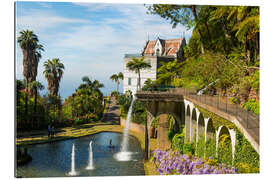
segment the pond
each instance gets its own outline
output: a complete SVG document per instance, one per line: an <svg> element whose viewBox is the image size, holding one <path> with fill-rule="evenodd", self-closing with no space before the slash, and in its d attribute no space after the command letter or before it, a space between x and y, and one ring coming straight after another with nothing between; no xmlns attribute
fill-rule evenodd
<svg viewBox="0 0 270 180"><path fill-rule="evenodd" d="M129 136L128 150L131 155L130 161L120 161L117 159L117 155L120 151L123 134L111 132L103 132L100 133L75 139L66 140L43 144L32 145L28 146L28 153L33 157L32 161L25 165L17 167L16 174L17 177L59 177L70 176L69 173L72 167L72 147L74 143L74 168L76 172L76 176L131 176L144 175L143 156L139 141L134 136ZM92 140L92 160L94 169L90 170L86 168L89 164L90 148L89 144ZM109 148L110 139L112 139L113 148Z"/></svg>

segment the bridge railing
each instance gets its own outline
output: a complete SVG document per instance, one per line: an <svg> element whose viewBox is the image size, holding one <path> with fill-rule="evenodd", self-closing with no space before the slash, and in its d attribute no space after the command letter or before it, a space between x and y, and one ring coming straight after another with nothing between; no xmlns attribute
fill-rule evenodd
<svg viewBox="0 0 270 180"><path fill-rule="evenodd" d="M219 110L223 112L225 112L234 116L237 117L241 124L250 129L255 128L259 128L260 120L259 116L251 112L244 109L238 104L232 104L230 101L231 97L227 97L216 95L212 96L203 94L201 95L197 95L196 91L189 90L182 88L174 88L176 89L171 89L170 92L184 94L185 96L195 100L203 104L205 104L209 106L214 107Z"/></svg>

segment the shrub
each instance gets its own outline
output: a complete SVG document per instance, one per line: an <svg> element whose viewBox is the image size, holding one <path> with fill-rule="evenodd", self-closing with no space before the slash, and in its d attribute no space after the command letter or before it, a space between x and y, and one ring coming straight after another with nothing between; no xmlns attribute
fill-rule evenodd
<svg viewBox="0 0 270 180"><path fill-rule="evenodd" d="M216 155L216 140L214 138L211 138L207 139L207 140L205 144L205 157L209 158L211 157L215 157Z"/></svg>
<svg viewBox="0 0 270 180"><path fill-rule="evenodd" d="M253 99L249 99L247 102L242 104L242 107L248 111L251 111L257 115L261 114L260 113L259 102L257 102L257 101Z"/></svg>
<svg viewBox="0 0 270 180"><path fill-rule="evenodd" d="M223 162L227 164L232 164L232 147L230 137L228 134L224 134L220 136L220 139L218 149L218 162Z"/></svg>
<svg viewBox="0 0 270 180"><path fill-rule="evenodd" d="M259 172L260 160L260 156L254 149L247 139L245 138L243 134L242 134L238 131L236 134L237 143L235 149L235 157L234 162L235 166L239 172L244 173L257 173Z"/></svg>
<svg viewBox="0 0 270 180"><path fill-rule="evenodd" d="M240 99L237 97L231 97L230 100L231 103L236 104L240 104Z"/></svg>
<svg viewBox="0 0 270 180"><path fill-rule="evenodd" d="M154 151L154 155L152 159L152 163L154 163L157 172L158 172L162 175L167 175L176 174L174 175L183 174L219 174L236 173L236 170L233 168L224 164L218 164L214 166L209 165L206 161L201 158L198 158L194 156L190 155L184 155L178 152L166 151L162 151L158 149Z"/></svg>
<svg viewBox="0 0 270 180"><path fill-rule="evenodd" d="M185 137L182 132L180 135L178 132L177 135L176 133L172 139L172 148L173 150L177 150L183 152L184 139Z"/></svg>
<svg viewBox="0 0 270 180"><path fill-rule="evenodd" d="M145 124L145 123L147 119L147 115L146 110L144 104L140 101L138 101L136 100L133 105L132 114L132 122L134 122L140 124Z"/></svg>
<svg viewBox="0 0 270 180"><path fill-rule="evenodd" d="M195 152L196 156L200 157L204 157L205 147L205 137L203 134L201 137L200 135L199 141L198 139L197 146Z"/></svg>
<svg viewBox="0 0 270 180"><path fill-rule="evenodd" d="M183 146L183 154L188 154L189 153L194 154L195 153L195 149L194 145L195 147L194 143L185 143Z"/></svg>

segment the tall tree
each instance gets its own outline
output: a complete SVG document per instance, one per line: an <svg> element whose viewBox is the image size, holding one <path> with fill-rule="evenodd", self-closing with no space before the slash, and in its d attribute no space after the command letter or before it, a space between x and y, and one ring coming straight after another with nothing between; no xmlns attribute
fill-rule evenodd
<svg viewBox="0 0 270 180"><path fill-rule="evenodd" d="M175 28L179 23L187 27L187 29L194 27L198 32L200 39L201 53L204 54L205 50L203 41L203 37L199 24L198 12L201 7L202 6L192 5L171 5L165 4L167 5L161 4L153 4L155 5L147 6L148 9L148 13L154 14L158 15L167 20L170 20L170 23L173 24L173 28Z"/></svg>
<svg viewBox="0 0 270 180"><path fill-rule="evenodd" d="M39 44L36 44L34 51L33 58L31 60L32 71L31 75L32 74L30 82L33 81L37 80L36 79L38 68L38 64L42 56L41 53L41 51L44 51L43 45Z"/></svg>
<svg viewBox="0 0 270 180"><path fill-rule="evenodd" d="M110 78L111 80L116 82L117 86L117 92L118 92L120 81L119 82L120 78L122 81L124 77L122 72L117 73L119 74L113 74Z"/></svg>
<svg viewBox="0 0 270 180"><path fill-rule="evenodd" d="M47 78L48 84L48 88L50 95L58 96L59 87L61 79L63 75L64 69L64 64L60 62L60 59L56 58L55 58L51 60L49 59L45 62L44 63L44 68L45 68L43 73L44 73L46 80Z"/></svg>
<svg viewBox="0 0 270 180"><path fill-rule="evenodd" d="M132 60L127 63L126 66L129 70L134 71L136 72L134 73L138 73L138 80L139 90L141 90L141 84L140 71L143 69L151 68L151 67L150 63L144 61L144 57L140 58L132 58Z"/></svg>
<svg viewBox="0 0 270 180"><path fill-rule="evenodd" d="M22 50L23 56L23 73L25 80L26 84L25 85L25 118L28 119L28 89L29 89L28 85L31 81L33 76L32 71L32 61L34 57L36 47L38 46L38 39L37 35L33 33L33 31L28 30L24 30L20 32L20 35L17 40Z"/></svg>
<svg viewBox="0 0 270 180"><path fill-rule="evenodd" d="M86 89L90 90L89 93L90 95L92 92L96 92L97 93L99 98L103 98L103 94L101 93L100 88L103 88L104 86L105 85L101 83L97 80L92 81L89 77L85 76L82 79L82 80L84 83L79 86L78 89Z"/></svg>
<svg viewBox="0 0 270 180"><path fill-rule="evenodd" d="M64 64L60 62L61 61L57 58L55 58L51 60L49 59L45 62L44 63L44 72L43 72L48 82L48 86L49 94L53 99L57 99L58 109L58 119L60 122L61 110L61 100L58 95L59 87L61 79L63 75L64 69Z"/></svg>
<svg viewBox="0 0 270 180"><path fill-rule="evenodd" d="M178 77L180 73L181 69L181 67L183 63L178 62L177 59L176 60L169 62L161 62L161 66L162 67L158 68L158 72L157 79L158 83L168 85L172 85L172 83L173 79Z"/></svg>
<svg viewBox="0 0 270 180"><path fill-rule="evenodd" d="M37 102L38 92L39 90L43 90L44 88L44 86L38 81L32 81L29 85L30 89L34 90L34 111L32 119L32 128L35 121L36 123L37 119Z"/></svg>

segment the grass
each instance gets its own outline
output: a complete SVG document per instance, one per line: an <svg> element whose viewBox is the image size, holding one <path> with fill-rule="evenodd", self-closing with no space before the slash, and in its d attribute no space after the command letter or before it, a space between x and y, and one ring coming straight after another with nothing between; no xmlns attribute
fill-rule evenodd
<svg viewBox="0 0 270 180"><path fill-rule="evenodd" d="M37 144L51 142L62 140L70 139L74 138L78 138L84 136L95 134L101 132L107 131L118 132L123 132L123 128L118 125L109 125L105 123L97 123L99 124L92 123L88 123L90 124L86 124L73 127L62 128L61 131L63 131L58 133L52 138L48 138L48 136L44 134L44 135L37 137L36 137L16 138L16 145L24 145Z"/></svg>

